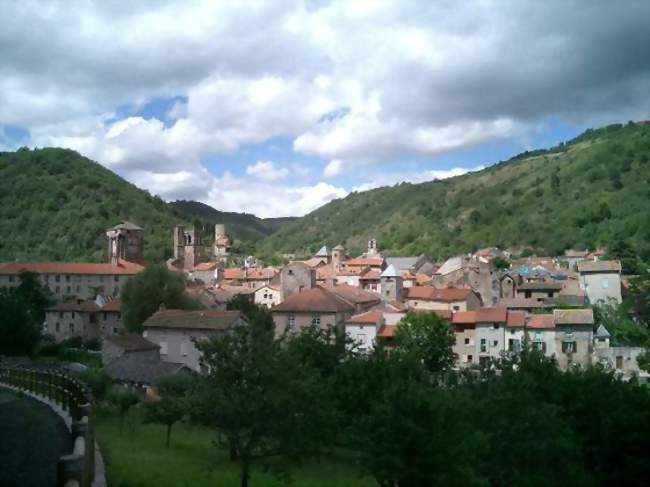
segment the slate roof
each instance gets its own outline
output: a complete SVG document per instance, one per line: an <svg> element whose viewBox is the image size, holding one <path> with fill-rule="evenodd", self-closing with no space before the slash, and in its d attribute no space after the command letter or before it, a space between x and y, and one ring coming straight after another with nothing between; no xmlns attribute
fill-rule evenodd
<svg viewBox="0 0 650 487"><path fill-rule="evenodd" d="M603 324L599 325L594 336L596 338L610 338L610 334Z"/></svg>
<svg viewBox="0 0 650 487"><path fill-rule="evenodd" d="M143 323L143 328L175 328L188 329L225 330L236 324L238 320L244 318L240 311L196 310L187 310L169 309L157 311Z"/></svg>
<svg viewBox="0 0 650 487"><path fill-rule="evenodd" d="M153 359L146 360L136 354L126 354L117 358L104 366L104 370L108 376L115 380L151 385L156 383L163 377L176 374L184 369L190 371L184 364L160 361L161 360Z"/></svg>
<svg viewBox="0 0 650 487"><path fill-rule="evenodd" d="M583 261L578 263L578 272L582 273L589 272L621 272L621 266L620 261L616 260L602 260L598 261Z"/></svg>
<svg viewBox="0 0 650 487"><path fill-rule="evenodd" d="M391 264L381 273L380 277L397 277L401 275L397 272L395 265Z"/></svg>
<svg viewBox="0 0 650 487"><path fill-rule="evenodd" d="M325 245L321 247L321 248L315 255L315 257L325 257L329 256L329 251L326 245Z"/></svg>
<svg viewBox="0 0 650 487"><path fill-rule="evenodd" d="M105 340L127 352L151 350L156 350L160 348L158 345L137 334L132 334L130 335L118 335L105 337Z"/></svg>
<svg viewBox="0 0 650 487"><path fill-rule="evenodd" d="M406 270L411 270L417 263L420 257L389 257L385 259L388 266L393 266L399 271Z"/></svg>
<svg viewBox="0 0 650 487"><path fill-rule="evenodd" d="M272 308L272 312L330 312L334 313L341 312L350 312L354 310L354 306L351 303L323 287L318 286L314 288L305 290L290 296L285 300Z"/></svg>
<svg viewBox="0 0 650 487"><path fill-rule="evenodd" d="M557 309L553 311L554 321L555 325L563 325L580 324L593 325L594 323L593 309L569 309L559 310Z"/></svg>
<svg viewBox="0 0 650 487"><path fill-rule="evenodd" d="M140 227L133 223L128 221L125 221L113 227L113 229L117 230L121 229L130 230L136 230L143 231L143 228Z"/></svg>

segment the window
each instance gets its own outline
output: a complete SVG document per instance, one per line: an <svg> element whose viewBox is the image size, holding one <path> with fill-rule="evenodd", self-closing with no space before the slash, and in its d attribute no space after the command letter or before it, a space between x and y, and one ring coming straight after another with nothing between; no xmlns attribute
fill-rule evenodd
<svg viewBox="0 0 650 487"><path fill-rule="evenodd" d="M486 352L487 350L487 345L485 337L480 340L480 352Z"/></svg>
<svg viewBox="0 0 650 487"><path fill-rule="evenodd" d="M519 352L520 350L520 341L517 339L509 339L508 342L508 350L512 352Z"/></svg>
<svg viewBox="0 0 650 487"><path fill-rule="evenodd" d="M55 278L55 282L60 282L60 277L61 277L60 275L56 275Z"/></svg>
<svg viewBox="0 0 650 487"><path fill-rule="evenodd" d="M291 314L290 313L287 317L287 328L292 329L295 327L295 315Z"/></svg>
<svg viewBox="0 0 650 487"><path fill-rule="evenodd" d="M11 275L9 277L9 282L14 282L14 277L15 276Z"/></svg>
<svg viewBox="0 0 650 487"><path fill-rule="evenodd" d="M469 338L465 338L464 341L465 345L470 345L470 340Z"/></svg>
<svg viewBox="0 0 650 487"><path fill-rule="evenodd" d="M356 337L357 341L362 344L366 343L365 342L366 336L365 334L357 334Z"/></svg>
<svg viewBox="0 0 650 487"><path fill-rule="evenodd" d="M81 287L82 286L78 285L76 287L76 292L79 293L81 292Z"/></svg>
<svg viewBox="0 0 650 487"><path fill-rule="evenodd" d="M493 347L497 347L499 342L497 341L499 340L493 340L492 345Z"/></svg>
<svg viewBox="0 0 650 487"><path fill-rule="evenodd" d="M623 367L623 356L616 356L616 369L622 369Z"/></svg>
<svg viewBox="0 0 650 487"><path fill-rule="evenodd" d="M531 298L532 296L531 291L525 291L525 298Z"/></svg>
<svg viewBox="0 0 650 487"><path fill-rule="evenodd" d="M113 327L113 334L118 334L118 329L117 327Z"/></svg>
<svg viewBox="0 0 650 487"><path fill-rule="evenodd" d="M468 355L467 357L467 361L468 363L472 363L473 361L473 355Z"/></svg>
<svg viewBox="0 0 650 487"><path fill-rule="evenodd" d="M65 276L65 281L68 282L70 282L70 276L68 275Z"/></svg>
<svg viewBox="0 0 650 487"><path fill-rule="evenodd" d="M312 326L320 326L321 322L321 319L319 315L313 315L312 318Z"/></svg>
<svg viewBox="0 0 650 487"><path fill-rule="evenodd" d="M289 275L293 275L293 270L291 269L289 269L288 272Z"/></svg>
<svg viewBox="0 0 650 487"><path fill-rule="evenodd" d="M74 323L70 323L69 325L69 329L70 333L74 333L75 329Z"/></svg>
<svg viewBox="0 0 650 487"><path fill-rule="evenodd" d="M103 320L106 321L107 319L107 313L105 312L103 312Z"/></svg>
<svg viewBox="0 0 650 487"><path fill-rule="evenodd" d="M114 282L119 282L119 276L115 275L114 278Z"/></svg>
<svg viewBox="0 0 650 487"><path fill-rule="evenodd" d="M549 291L548 293L548 297L551 298L552 298L554 294L553 291Z"/></svg>
<svg viewBox="0 0 650 487"><path fill-rule="evenodd" d="M534 341L533 344L534 349L543 353L547 352L546 351L546 343L542 341Z"/></svg>
<svg viewBox="0 0 650 487"><path fill-rule="evenodd" d="M458 311L460 310L460 306L456 305L454 305L453 308L454 311Z"/></svg>
<svg viewBox="0 0 650 487"><path fill-rule="evenodd" d="M60 331L60 324L58 321L55 326L56 333L59 333Z"/></svg>
<svg viewBox="0 0 650 487"><path fill-rule="evenodd" d="M180 345L180 349L181 355L185 357L186 356L188 355L188 343L186 342L182 342Z"/></svg>
<svg viewBox="0 0 650 487"><path fill-rule="evenodd" d="M56 286L55 291L55 293L58 293L56 294L60 293L60 286Z"/></svg>
<svg viewBox="0 0 650 487"><path fill-rule="evenodd" d="M163 355L167 355L168 351L168 346L167 342L160 342L160 354Z"/></svg>
<svg viewBox="0 0 650 487"><path fill-rule="evenodd" d="M69 295L71 292L71 286L67 286L66 289L66 291Z"/></svg>
<svg viewBox="0 0 650 487"><path fill-rule="evenodd" d="M59 317L62 318L64 317L64 313L63 312L59 312Z"/></svg>
<svg viewBox="0 0 650 487"><path fill-rule="evenodd" d="M563 341L562 346L562 352L565 353L576 353L577 351L577 343L574 341Z"/></svg>

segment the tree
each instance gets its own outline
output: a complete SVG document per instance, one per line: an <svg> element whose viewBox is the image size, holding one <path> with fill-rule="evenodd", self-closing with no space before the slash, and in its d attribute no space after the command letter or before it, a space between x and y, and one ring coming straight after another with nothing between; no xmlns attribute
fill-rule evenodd
<svg viewBox="0 0 650 487"><path fill-rule="evenodd" d="M174 376L168 376L160 379L157 384L161 397L145 404L145 421L150 422L163 424L166 428L166 435L165 446L169 449L172 428L175 423L182 420L184 416L188 414L190 403L190 392L192 388L192 380L189 376L178 375Z"/></svg>
<svg viewBox="0 0 650 487"><path fill-rule="evenodd" d="M49 290L41 284L35 274L23 271L19 276L20 284L13 288L0 290L0 354L19 355L32 353L41 338L41 331L45 316L45 310L51 303Z"/></svg>
<svg viewBox="0 0 650 487"><path fill-rule="evenodd" d="M637 274L639 271L639 261L636 253L634 249L626 239L617 236L610 244L608 250L608 257L611 258L620 260L622 268L622 272L625 274Z"/></svg>
<svg viewBox="0 0 650 487"><path fill-rule="evenodd" d="M241 465L241 487L249 486L252 465L256 462L273 459L298 458L317 453L327 434L331 411L317 375L310 373L310 369L301 369L293 358L293 354L287 353L284 339L276 339L263 320L258 317L247 325L238 326L226 334L218 335L198 345L203 354L203 363L210 372L204 379L198 398L199 416L206 422L216 427L227 439L222 445L233 449Z"/></svg>
<svg viewBox="0 0 650 487"><path fill-rule="evenodd" d="M497 257L493 260L493 264L495 268L495 269L500 271L509 269L510 267L510 262L507 260L501 257Z"/></svg>
<svg viewBox="0 0 650 487"><path fill-rule="evenodd" d="M109 391L107 395L107 401L116 411L119 417L120 423L120 432L122 432L123 428L124 419L129 410L139 402L138 396L127 388L120 386L113 386Z"/></svg>
<svg viewBox="0 0 650 487"><path fill-rule="evenodd" d="M454 364L454 357L452 347L456 340L451 324L433 312L429 313L408 313L399 323L395 331L394 340L399 352L413 355L419 359L430 373L439 373L447 370Z"/></svg>
<svg viewBox="0 0 650 487"><path fill-rule="evenodd" d="M142 323L163 305L170 309L200 309L202 305L185 294L185 278L182 274L171 271L161 265L154 265L149 267L129 280L124 287L122 294L122 315L125 326L131 331L140 333Z"/></svg>

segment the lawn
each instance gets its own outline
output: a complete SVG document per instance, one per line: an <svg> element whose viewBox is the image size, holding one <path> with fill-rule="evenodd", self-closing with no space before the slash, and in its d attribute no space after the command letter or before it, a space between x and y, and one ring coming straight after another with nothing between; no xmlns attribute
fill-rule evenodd
<svg viewBox="0 0 650 487"><path fill-rule="evenodd" d="M173 427L170 449L164 448L165 430L163 426L142 423L139 413L130 413L120 434L119 419L105 411L99 411L96 418L96 435L105 458L108 471L108 484L112 487L208 487L239 487L239 465L228 461L227 452L213 445L215 433L205 428L186 424L178 424ZM320 462L311 462L291 468L291 485L302 487L368 487L377 485L371 478L362 476L360 468L343 458L337 459L329 458ZM253 471L250 486L255 487L280 487L288 484L258 468Z"/></svg>

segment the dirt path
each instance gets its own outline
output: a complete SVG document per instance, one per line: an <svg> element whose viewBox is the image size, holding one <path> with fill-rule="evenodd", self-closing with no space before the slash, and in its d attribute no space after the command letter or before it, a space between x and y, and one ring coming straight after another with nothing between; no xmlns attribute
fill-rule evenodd
<svg viewBox="0 0 650 487"><path fill-rule="evenodd" d="M47 406L31 398L19 396L12 392L0 387L0 487L55 487L57 483L57 465L59 457L70 452L72 448L72 442L62 419Z"/></svg>

